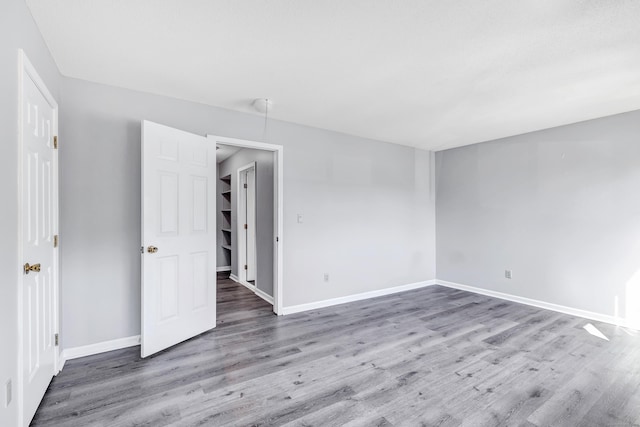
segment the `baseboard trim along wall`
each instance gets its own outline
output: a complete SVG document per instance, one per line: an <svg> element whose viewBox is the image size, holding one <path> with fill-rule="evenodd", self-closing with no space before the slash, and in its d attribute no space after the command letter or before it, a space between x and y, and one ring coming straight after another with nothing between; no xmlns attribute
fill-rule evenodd
<svg viewBox="0 0 640 427"><path fill-rule="evenodd" d="M451 288L470 292L496 298L549 310L587 319L615 325L632 329L640 329L640 325L631 325L623 319L613 316L570 307L514 295L461 284L437 279L435 284Z"/></svg>
<svg viewBox="0 0 640 427"><path fill-rule="evenodd" d="M60 351L58 358L58 364L57 368L58 370L58 374L63 369L66 362L66 360L64 356L64 352L62 351Z"/></svg>
<svg viewBox="0 0 640 427"><path fill-rule="evenodd" d="M267 302L272 305L274 304L274 300L272 296L269 295L263 291L257 288L254 291L254 292L257 296L261 298Z"/></svg>
<svg viewBox="0 0 640 427"><path fill-rule="evenodd" d="M338 305L431 286L438 285L523 304L587 319L611 324L632 329L640 330L640 325L631 325L623 319L612 316L533 299L442 280L435 279L373 291L367 292L282 308L283 314L286 315ZM138 345L140 344L140 335L128 337L78 347L68 348L62 351L58 366L61 371L66 361L78 358ZM253 291L256 295L273 305L273 297L260 290L238 280L237 276L231 274L231 279Z"/></svg>
<svg viewBox="0 0 640 427"><path fill-rule="evenodd" d="M217 273L218 272L222 272L231 271L231 266L220 266L216 268Z"/></svg>
<svg viewBox="0 0 640 427"><path fill-rule="evenodd" d="M244 286L256 295L272 305L274 304L274 300L272 296L269 295L263 291L254 286L253 286L246 282L240 281L237 276L231 274L230 279L235 282Z"/></svg>
<svg viewBox="0 0 640 427"><path fill-rule="evenodd" d="M129 347L140 345L140 335L128 337L107 341L97 343L84 346L68 348L62 352L62 358L64 361L97 354ZM65 364L62 361L61 367Z"/></svg>
<svg viewBox="0 0 640 427"><path fill-rule="evenodd" d="M340 297L309 303L285 307L282 308L283 314L286 315L327 307L342 304L368 299L421 288L437 284L435 279L426 281L419 282L388 288Z"/></svg>

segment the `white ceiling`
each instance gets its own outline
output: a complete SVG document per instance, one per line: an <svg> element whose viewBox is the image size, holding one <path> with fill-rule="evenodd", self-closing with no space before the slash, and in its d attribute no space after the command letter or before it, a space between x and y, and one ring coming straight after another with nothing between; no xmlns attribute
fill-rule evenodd
<svg viewBox="0 0 640 427"><path fill-rule="evenodd" d="M448 148L619 113L640 108L640 0L446 0L48 0L26 0L63 75L253 113L250 102L257 97L274 99L273 118L433 150Z"/></svg>

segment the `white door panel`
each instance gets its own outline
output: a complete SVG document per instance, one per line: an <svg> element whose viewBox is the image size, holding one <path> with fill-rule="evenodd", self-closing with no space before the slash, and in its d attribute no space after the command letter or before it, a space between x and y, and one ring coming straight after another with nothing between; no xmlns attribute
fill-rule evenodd
<svg viewBox="0 0 640 427"><path fill-rule="evenodd" d="M215 327L216 323L215 222L215 145L203 137L150 122L144 121L142 125L142 161L143 225L142 332L142 358L150 355ZM158 247L156 254L148 252L149 247Z"/></svg>
<svg viewBox="0 0 640 427"><path fill-rule="evenodd" d="M238 189L237 208L238 214L237 221L238 233L237 231L238 239L237 245L238 251L238 277L241 282L250 287L255 287L256 273L256 203L255 178L256 162L253 162L237 169L237 175Z"/></svg>
<svg viewBox="0 0 640 427"><path fill-rule="evenodd" d="M22 339L22 368L23 424L29 424L53 376L56 372L56 358L55 335L57 331L57 257L53 239L57 228L57 202L56 155L53 144L54 135L57 125L57 105L37 86L42 84L33 70L25 72L32 67L23 58L25 69L22 80L22 184L22 237L22 262L25 266L21 285ZM27 264L34 267L27 270Z"/></svg>
<svg viewBox="0 0 640 427"><path fill-rule="evenodd" d="M246 192L246 221L247 225L246 240L246 247L247 281L255 281L257 268L256 265L256 233L257 229L256 216L256 190L255 167L254 168L248 169L246 173L246 181L247 185Z"/></svg>

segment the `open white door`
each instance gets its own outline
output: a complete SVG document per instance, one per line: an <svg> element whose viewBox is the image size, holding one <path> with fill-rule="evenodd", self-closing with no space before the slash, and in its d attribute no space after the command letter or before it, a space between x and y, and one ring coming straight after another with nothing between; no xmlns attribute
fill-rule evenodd
<svg viewBox="0 0 640 427"><path fill-rule="evenodd" d="M247 225L246 230L246 262L247 266L246 281L255 281L256 279L257 264L256 255L256 233L257 229L256 214L256 193L255 166L254 168L248 169L246 173L246 221Z"/></svg>
<svg viewBox="0 0 640 427"><path fill-rule="evenodd" d="M255 287L256 273L257 268L256 261L257 257L256 252L256 169L256 162L251 162L237 170L238 195L237 202L237 209L238 213L237 220L237 232L238 240L237 244L238 252L238 279L246 286Z"/></svg>
<svg viewBox="0 0 640 427"><path fill-rule="evenodd" d="M20 292L21 310L21 346L22 424L29 425L53 376L57 373L57 313L58 309L57 290L58 264L57 249L57 218L58 198L57 163L57 105L25 56L21 54L22 65L21 106L21 144L22 173L20 193L21 197L21 254L23 275Z"/></svg>
<svg viewBox="0 0 640 427"><path fill-rule="evenodd" d="M216 176L215 144L200 136L147 121L142 121L142 311L141 356L146 357L215 327L216 323L216 245L215 200Z"/></svg>

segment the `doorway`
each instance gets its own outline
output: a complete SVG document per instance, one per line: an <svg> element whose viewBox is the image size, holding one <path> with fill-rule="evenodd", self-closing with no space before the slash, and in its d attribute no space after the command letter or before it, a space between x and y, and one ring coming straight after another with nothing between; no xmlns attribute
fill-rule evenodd
<svg viewBox="0 0 640 427"><path fill-rule="evenodd" d="M282 314L282 222L283 218L282 177L282 146L238 139L207 135L209 139L216 143L219 164L218 181L220 211L218 215L218 256L217 271L222 272L230 272L230 278L252 290L258 296L272 304L274 313ZM232 157L234 161L224 161Z"/></svg>

